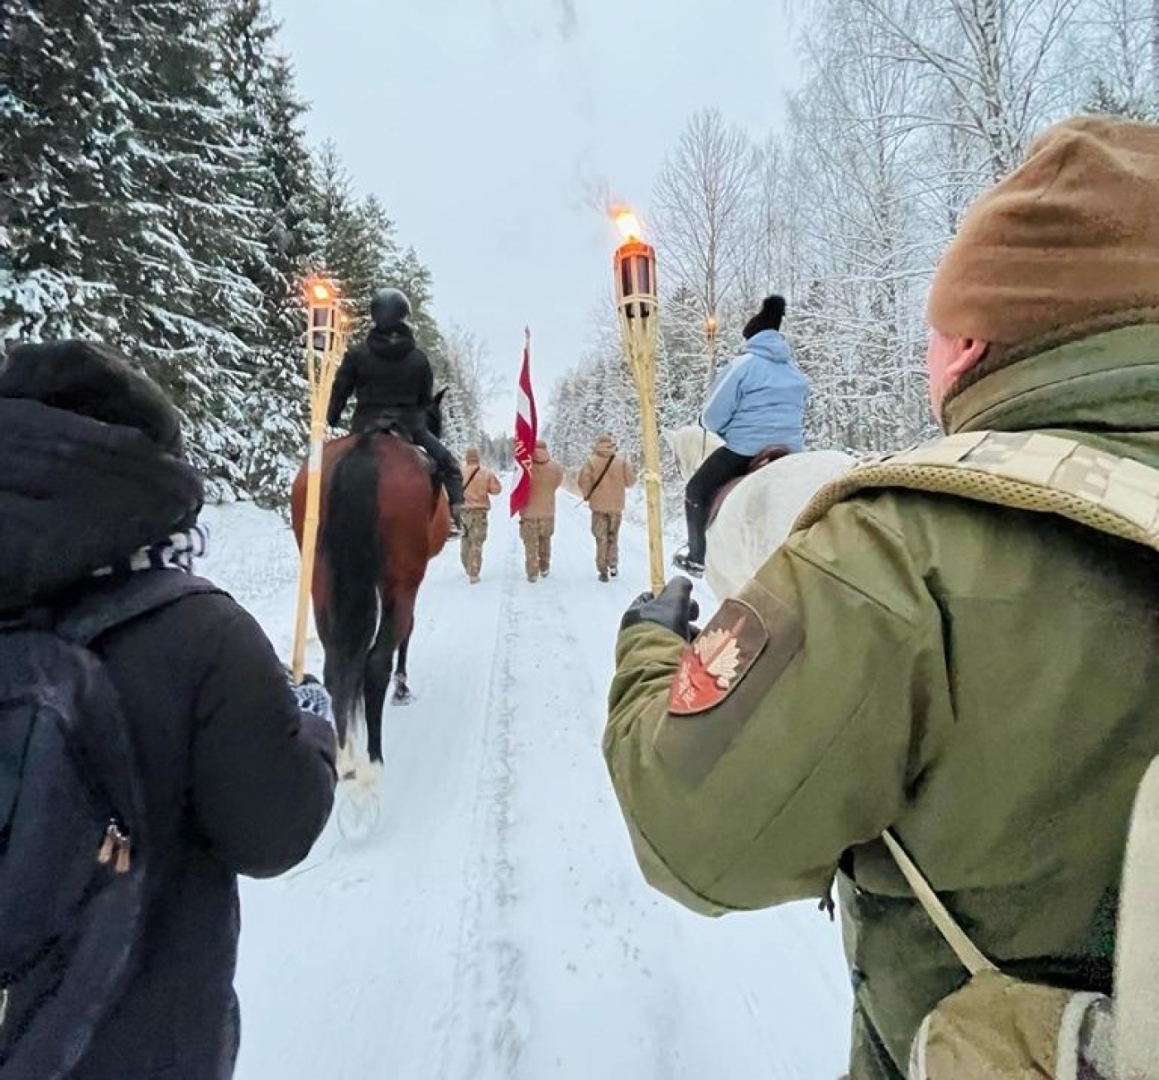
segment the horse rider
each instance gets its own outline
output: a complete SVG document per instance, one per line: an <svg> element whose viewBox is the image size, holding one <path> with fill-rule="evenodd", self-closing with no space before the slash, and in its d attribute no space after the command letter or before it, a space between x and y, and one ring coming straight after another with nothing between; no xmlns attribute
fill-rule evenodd
<svg viewBox="0 0 1159 1080"><path fill-rule="evenodd" d="M809 393L809 380L794 362L790 346L779 331L786 307L784 298L775 294L764 299L761 308L744 327L745 351L716 377L701 417L701 425L724 440L725 445L708 456L686 485L685 502L688 542L687 553L676 554L674 564L695 578L703 576L708 521L714 497L725 484L745 475L754 458L767 447L781 444L793 453L803 449L803 416Z"/></svg>
<svg viewBox="0 0 1159 1080"><path fill-rule="evenodd" d="M429 359L417 344L409 321L412 311L409 299L399 289L387 288L376 291L371 300L370 311L373 324L364 341L348 349L337 372L327 415L328 424L335 428L352 393L357 401L350 427L355 434L397 425L434 460L438 477L446 490L456 533L461 532L463 492L459 462L427 426L427 413L433 402L434 376Z"/></svg>

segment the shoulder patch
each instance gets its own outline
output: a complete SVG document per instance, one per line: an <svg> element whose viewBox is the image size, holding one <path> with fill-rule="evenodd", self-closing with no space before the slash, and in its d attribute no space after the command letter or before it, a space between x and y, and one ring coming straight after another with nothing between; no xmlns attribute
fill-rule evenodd
<svg viewBox="0 0 1159 1080"><path fill-rule="evenodd" d="M670 688L668 703L668 713L678 716L693 716L709 711L721 704L744 678L769 642L769 634L761 617L755 609L741 600L731 598L726 600L695 641L686 648Z"/></svg>

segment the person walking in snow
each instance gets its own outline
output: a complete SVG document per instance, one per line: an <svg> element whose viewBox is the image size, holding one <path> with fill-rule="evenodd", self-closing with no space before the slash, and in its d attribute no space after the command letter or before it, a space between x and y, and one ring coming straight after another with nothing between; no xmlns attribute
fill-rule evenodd
<svg viewBox="0 0 1159 1080"><path fill-rule="evenodd" d="M239 1038L238 1005L232 986L239 940L237 876L272 877L301 862L326 823L333 801L335 744L325 692L315 680L294 688L260 627L234 600L189 572L205 541L197 520L203 499L203 482L184 456L177 411L158 388L112 349L85 341L17 346L0 365L0 724L0 1073L14 1077L54 1076L74 1080L227 1080L233 1073Z"/></svg>
<svg viewBox="0 0 1159 1080"><path fill-rule="evenodd" d="M471 446L465 452L465 464L462 469L462 479L464 495L464 508L462 513L463 527L460 549L462 563L472 585L480 581L483 547L488 535L488 519L492 497L500 494L502 489L498 477L489 469L481 464L478 448Z"/></svg>
<svg viewBox="0 0 1159 1080"><path fill-rule="evenodd" d="M615 441L611 434L604 434L597 439L591 455L581 469L578 479L579 491L591 510L591 526L596 545L596 566L599 581L605 582L618 575L618 539L624 511L627 489L635 483L636 475L632 465L624 458L617 454Z"/></svg>
<svg viewBox="0 0 1159 1080"><path fill-rule="evenodd" d="M533 583L549 575L555 521L557 492L563 481L563 471L560 465L551 459L546 442L538 439L533 452L529 495L526 505L520 513L520 534L525 550L525 567L528 581Z"/></svg>
<svg viewBox="0 0 1159 1080"><path fill-rule="evenodd" d="M397 424L432 457L447 495L456 532L462 531L463 494L460 467L451 451L428 429L426 417L434 398L434 373L427 355L417 345L409 319L412 311L410 301L400 290L388 288L377 291L371 301L372 327L364 341L348 349L337 372L328 409L327 422L337 428L351 394L357 400L350 429L358 433Z"/></svg>
<svg viewBox="0 0 1159 1080"><path fill-rule="evenodd" d="M1159 518L1159 126L1084 116L1050 127L1034 141L1023 164L982 195L966 213L937 270L928 299L930 397L948 438L857 470L830 488L746 588L697 633L689 580L677 577L658 597L642 596L624 616L603 749L639 858L649 882L695 910L714 914L827 897L836 880L854 995L852 1080L903 1080L912 1049L935 1077L1048 1075L1043 1065L1024 1064L1005 1032L1042 1033L1051 1048L1066 1035L1041 1008L1021 1027L1010 1016L1027 983L972 980L900 869L906 855L975 946L1008 977L1046 987L1111 994L1125 838L1136 788L1159 747L1159 697L1153 691L1159 644L1159 581L1154 524ZM994 1065L998 1051L1011 1051L1007 1072ZM928 1056L952 1054L940 1073Z"/></svg>
<svg viewBox="0 0 1159 1080"><path fill-rule="evenodd" d="M809 394L809 381L793 360L790 347L780 331L786 305L783 297L776 295L767 297L743 330L746 351L716 376L700 419L704 428L724 439L724 445L709 455L686 484L685 503L688 544L687 552L675 555L674 565L695 577L703 576L708 522L715 495L728 483L745 475L753 460L763 449L780 444L792 452L803 450L803 417Z"/></svg>

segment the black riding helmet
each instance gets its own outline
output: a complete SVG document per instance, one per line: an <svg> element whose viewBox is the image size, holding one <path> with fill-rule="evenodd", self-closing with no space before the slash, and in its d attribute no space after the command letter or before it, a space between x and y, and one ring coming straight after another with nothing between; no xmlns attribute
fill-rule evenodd
<svg viewBox="0 0 1159 1080"><path fill-rule="evenodd" d="M394 288L384 288L375 292L371 300L370 309L372 320L376 329L386 331L403 323L411 316L412 310L410 302L404 293Z"/></svg>

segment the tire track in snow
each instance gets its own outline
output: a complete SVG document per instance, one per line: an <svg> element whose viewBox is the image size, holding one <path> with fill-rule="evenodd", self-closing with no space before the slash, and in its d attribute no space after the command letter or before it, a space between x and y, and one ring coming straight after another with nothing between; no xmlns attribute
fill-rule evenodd
<svg viewBox="0 0 1159 1080"><path fill-rule="evenodd" d="M455 990L440 1025L444 1030L444 1052L440 1080L472 1080L516 1076L528 1029L528 1013L522 995L524 956L512 933L514 922L512 910L519 900L511 838L517 780L515 763L516 681L513 659L519 652L519 619L525 614L518 601L522 567L522 551L516 530L510 530L502 570L502 596L497 623L497 638L487 702L484 712L483 759L486 772L481 780L472 829L472 850L476 853L465 870L464 895L472 898L464 907L456 953Z"/></svg>

